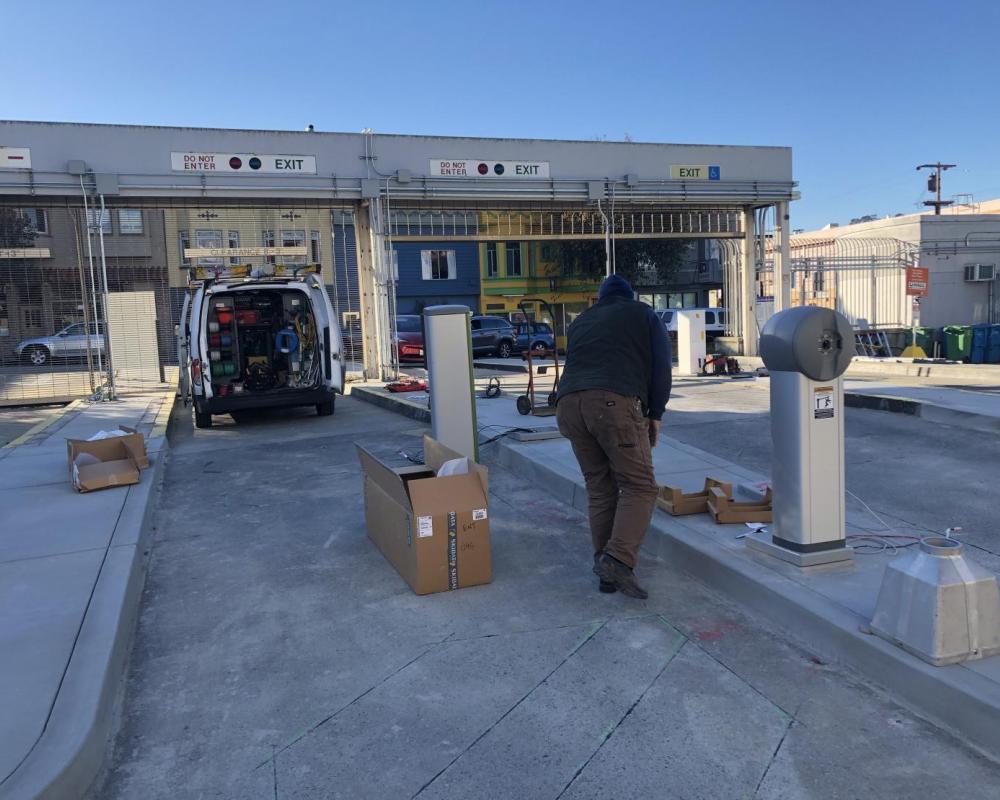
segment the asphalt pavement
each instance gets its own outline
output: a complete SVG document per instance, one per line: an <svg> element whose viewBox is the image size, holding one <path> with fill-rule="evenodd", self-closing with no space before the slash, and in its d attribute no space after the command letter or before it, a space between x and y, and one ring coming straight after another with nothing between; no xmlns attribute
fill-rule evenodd
<svg viewBox="0 0 1000 800"><path fill-rule="evenodd" d="M223 417L212 430L193 430L183 409L176 409L170 458L155 519L156 529L115 750L92 798L653 798L897 798L985 797L1000 781L1000 767L902 708L855 676L832 667L662 560L646 559L640 571L652 595L646 602L596 592L584 516L513 473L491 464L490 503L494 574L492 585L416 597L364 534L361 481L353 444L357 440L400 464L418 449L424 425L367 404L342 398L333 418L318 418L309 411L271 412L238 427ZM699 448L725 439L703 430ZM668 420L676 437L684 423Z"/></svg>

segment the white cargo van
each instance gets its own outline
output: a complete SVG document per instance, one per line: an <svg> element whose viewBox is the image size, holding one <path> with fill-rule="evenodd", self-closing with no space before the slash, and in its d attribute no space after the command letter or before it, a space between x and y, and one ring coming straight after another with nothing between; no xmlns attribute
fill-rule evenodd
<svg viewBox="0 0 1000 800"><path fill-rule="evenodd" d="M677 329L675 310L694 311L699 311L704 314L706 335L707 338L713 338L724 335L725 330L727 309L721 308L686 308L684 309L674 309L660 310L656 312L664 324L669 333L676 335Z"/></svg>
<svg viewBox="0 0 1000 800"><path fill-rule="evenodd" d="M341 334L328 296L318 274L228 276L192 280L185 298L177 333L182 395L191 394L197 428L211 427L213 414L231 413L237 420L243 411L268 407L313 405L321 416L334 414L336 394L344 390L346 369Z"/></svg>

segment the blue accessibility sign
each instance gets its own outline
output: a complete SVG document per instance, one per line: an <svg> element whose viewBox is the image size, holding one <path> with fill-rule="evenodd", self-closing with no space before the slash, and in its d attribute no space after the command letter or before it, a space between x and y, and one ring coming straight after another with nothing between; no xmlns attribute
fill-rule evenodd
<svg viewBox="0 0 1000 800"><path fill-rule="evenodd" d="M721 178L721 170L719 166L711 166L711 164L708 168L708 179L711 181L719 181Z"/></svg>

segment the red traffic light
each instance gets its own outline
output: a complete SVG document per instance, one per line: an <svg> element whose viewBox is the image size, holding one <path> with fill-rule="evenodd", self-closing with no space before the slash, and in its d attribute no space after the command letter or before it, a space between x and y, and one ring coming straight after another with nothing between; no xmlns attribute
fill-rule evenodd
<svg viewBox="0 0 1000 800"><path fill-rule="evenodd" d="M240 169L242 166L242 162L240 158L235 156L229 159L229 166L233 169Z"/></svg>

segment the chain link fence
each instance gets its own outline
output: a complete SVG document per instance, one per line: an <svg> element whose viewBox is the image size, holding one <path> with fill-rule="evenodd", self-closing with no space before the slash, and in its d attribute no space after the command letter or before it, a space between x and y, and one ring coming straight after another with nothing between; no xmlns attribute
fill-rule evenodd
<svg viewBox="0 0 1000 800"><path fill-rule="evenodd" d="M0 405L63 401L84 396L138 391L176 385L179 366L175 333L192 267L212 272L243 265L267 271L271 265L318 264L343 333L350 373L362 371L361 316L354 214L352 208L321 203L290 206L282 203L253 205L217 202L202 204L144 203L104 197L82 197L54 204L34 198L5 199L0 206Z"/></svg>

